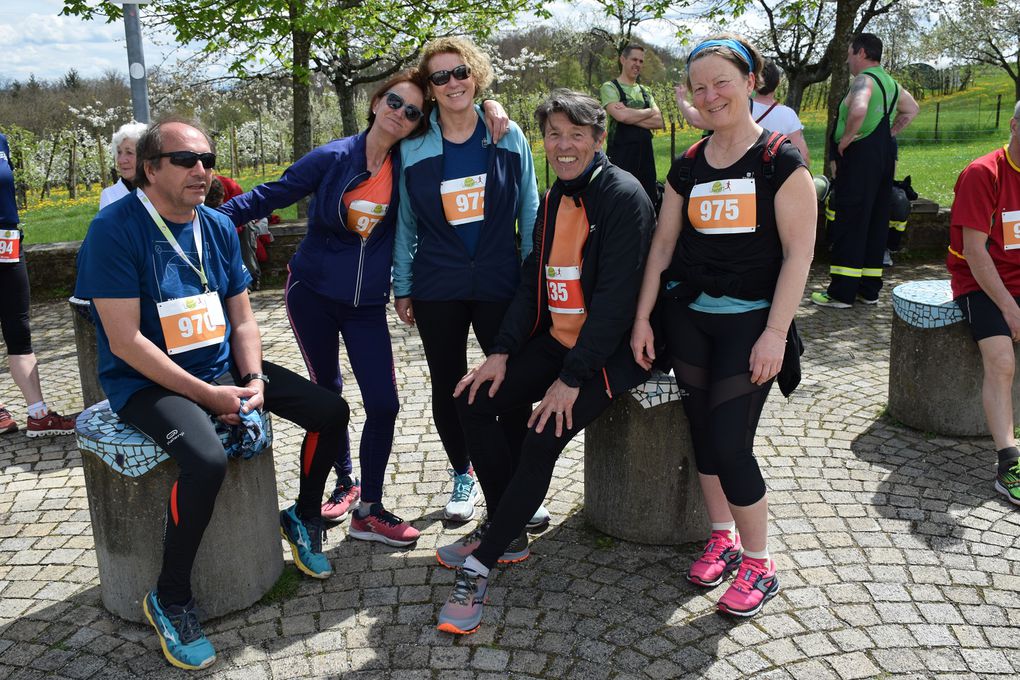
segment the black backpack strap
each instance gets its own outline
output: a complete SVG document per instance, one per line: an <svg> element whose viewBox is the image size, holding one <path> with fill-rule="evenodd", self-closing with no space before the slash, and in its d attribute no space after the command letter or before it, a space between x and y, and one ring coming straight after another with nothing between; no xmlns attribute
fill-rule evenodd
<svg viewBox="0 0 1020 680"><path fill-rule="evenodd" d="M775 160L781 145L790 141L786 135L778 132L772 132L769 137L766 143L762 154L763 170L764 178L771 183L775 173Z"/></svg>
<svg viewBox="0 0 1020 680"><path fill-rule="evenodd" d="M643 97L644 101L644 109L651 109L651 102L650 97L645 87L639 84L639 87Z"/></svg>
<svg viewBox="0 0 1020 680"><path fill-rule="evenodd" d="M699 150L708 137L703 137L688 148L680 157L680 165L678 171L679 180L685 187L689 185L693 186L693 166Z"/></svg>

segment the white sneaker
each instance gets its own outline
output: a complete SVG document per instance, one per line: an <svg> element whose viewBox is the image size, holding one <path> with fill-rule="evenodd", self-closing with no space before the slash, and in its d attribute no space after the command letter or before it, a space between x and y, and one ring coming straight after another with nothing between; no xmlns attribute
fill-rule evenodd
<svg viewBox="0 0 1020 680"><path fill-rule="evenodd" d="M550 514L543 504L540 506L526 526L526 529L531 530L543 530L550 522Z"/></svg>
<svg viewBox="0 0 1020 680"><path fill-rule="evenodd" d="M476 504L481 495L480 487L471 469L463 475L457 475L453 469L448 470L453 482L453 490L449 501L445 507L444 514L447 519L465 522L470 520L474 516Z"/></svg>

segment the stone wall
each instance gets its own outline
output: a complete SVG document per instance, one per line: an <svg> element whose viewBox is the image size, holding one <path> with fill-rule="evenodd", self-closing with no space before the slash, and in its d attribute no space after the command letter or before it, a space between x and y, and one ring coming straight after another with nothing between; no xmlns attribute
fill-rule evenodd
<svg viewBox="0 0 1020 680"><path fill-rule="evenodd" d="M24 247L33 300L65 298L72 294L77 271L76 258L81 241L28 245ZM263 276L277 280L285 277L287 265L306 231L306 222L302 220L276 225L270 228L275 240L269 248L269 261L263 264Z"/></svg>

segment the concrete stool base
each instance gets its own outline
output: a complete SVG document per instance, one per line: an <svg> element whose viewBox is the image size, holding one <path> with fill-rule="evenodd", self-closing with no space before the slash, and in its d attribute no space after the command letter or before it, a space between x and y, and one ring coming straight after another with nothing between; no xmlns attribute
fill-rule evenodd
<svg viewBox="0 0 1020 680"><path fill-rule="evenodd" d="M989 436L982 404L983 367L979 351L961 311L954 301L948 280L908 281L894 288L892 295L894 311L890 343L888 413L894 419L917 430L951 436ZM1012 393L1015 421L1020 423L1020 382L1014 380ZM1014 350L1020 362L1020 350L1014 345Z"/></svg>
<svg viewBox="0 0 1020 680"><path fill-rule="evenodd" d="M630 394L617 398L602 415L585 429L585 516L596 529L614 537L646 544L673 545L706 539L711 531L704 505L694 461L688 423L680 401L672 401L646 409Z"/></svg>
<svg viewBox="0 0 1020 680"><path fill-rule="evenodd" d="M205 532L193 570L192 579L194 597L207 618L218 617L253 605L275 584L283 569L277 489L272 451L268 449L252 460L230 460L211 521ZM167 459L142 476L130 477L117 473L92 453L83 451L82 458L98 564L103 605L112 613L125 619L138 622L145 621L140 602L155 586L162 562L164 522L170 492L178 474L178 465Z"/></svg>
<svg viewBox="0 0 1020 680"><path fill-rule="evenodd" d="M894 314L892 322L889 369L889 416L916 430L952 436L989 436L982 404L983 368L979 351L965 322L932 329L916 328ZM1013 389L1014 420L1020 424L1020 382L1014 380ZM1014 344L1017 360L1020 366L1020 352Z"/></svg>

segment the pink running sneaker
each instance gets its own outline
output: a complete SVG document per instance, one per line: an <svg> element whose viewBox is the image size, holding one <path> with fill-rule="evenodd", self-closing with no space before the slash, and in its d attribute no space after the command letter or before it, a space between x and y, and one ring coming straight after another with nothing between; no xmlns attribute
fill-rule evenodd
<svg viewBox="0 0 1020 680"><path fill-rule="evenodd" d="M73 434L75 431L75 425L77 414L67 416L63 416L56 412L51 410L47 414L40 418L34 418L30 416L27 419L26 435L29 437L36 437Z"/></svg>
<svg viewBox="0 0 1020 680"><path fill-rule="evenodd" d="M773 560L762 560L744 556L737 577L720 599L717 606L720 611L742 617L749 617L759 612L767 601L779 592L779 583Z"/></svg>
<svg viewBox="0 0 1020 680"><path fill-rule="evenodd" d="M420 532L402 519L385 510L381 503L374 503L370 513L363 518L359 518L357 512L352 514L350 524L349 535L353 538L364 540L381 542L396 547L403 547L415 542L419 538Z"/></svg>
<svg viewBox="0 0 1020 680"><path fill-rule="evenodd" d="M354 504L360 499L361 491L359 480L353 478L348 475L338 480L335 488L329 499L321 507L321 516L323 520L331 522L340 522L345 518Z"/></svg>
<svg viewBox="0 0 1020 680"><path fill-rule="evenodd" d="M0 434L5 434L17 431L18 429L18 425L9 411L6 407L0 407Z"/></svg>
<svg viewBox="0 0 1020 680"><path fill-rule="evenodd" d="M688 580L696 585L704 587L713 587L725 580L730 573L738 568L742 560L742 553L739 536L734 539L730 537L730 532L725 530L712 531L711 536L704 549L703 553L690 567L688 573Z"/></svg>

